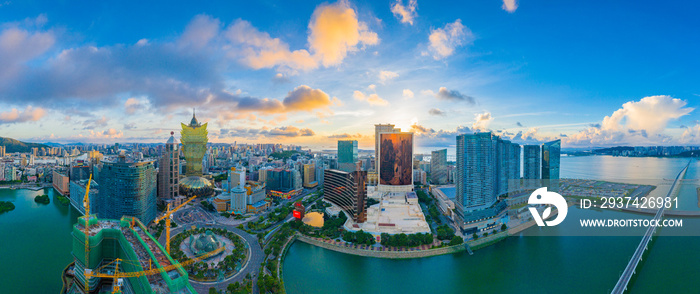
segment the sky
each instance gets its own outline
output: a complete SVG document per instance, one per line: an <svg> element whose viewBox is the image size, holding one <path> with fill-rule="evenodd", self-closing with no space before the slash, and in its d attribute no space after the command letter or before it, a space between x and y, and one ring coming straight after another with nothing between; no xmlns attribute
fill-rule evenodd
<svg viewBox="0 0 700 294"><path fill-rule="evenodd" d="M193 108L199 121L207 123L210 142L295 144L315 148L334 148L338 139L357 139L361 149L373 149L374 123L390 123L415 134L417 146L454 147L456 134L490 130L517 143L534 143L560 139L564 148L627 145L700 145L700 37L699 3L691 1L435 1L420 0L311 2L307 1L124 1L0 1L0 136L28 141L70 143L165 142L170 133L191 120Z"/></svg>

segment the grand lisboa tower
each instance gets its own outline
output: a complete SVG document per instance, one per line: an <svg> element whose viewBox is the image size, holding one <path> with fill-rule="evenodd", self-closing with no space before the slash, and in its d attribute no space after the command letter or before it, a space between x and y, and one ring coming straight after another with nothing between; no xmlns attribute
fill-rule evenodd
<svg viewBox="0 0 700 294"><path fill-rule="evenodd" d="M180 181L179 188L180 195L189 196L207 197L213 195L214 191L214 186L210 181L202 177L202 161L206 151L206 147L208 140L207 123L200 124L197 120L193 110L193 116L189 126L182 123L181 138L182 148L186 162L186 169L185 178Z"/></svg>

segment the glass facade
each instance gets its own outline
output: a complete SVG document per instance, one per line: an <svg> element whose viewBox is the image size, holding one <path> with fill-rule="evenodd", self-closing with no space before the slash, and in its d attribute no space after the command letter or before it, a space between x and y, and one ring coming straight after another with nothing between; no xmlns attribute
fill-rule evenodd
<svg viewBox="0 0 700 294"><path fill-rule="evenodd" d="M501 139L490 132L457 135L457 156L455 216L457 223L461 226L467 223L495 217L504 210L505 204L498 203L498 196L519 189L520 169L520 145Z"/></svg>
<svg viewBox="0 0 700 294"><path fill-rule="evenodd" d="M544 183L548 188L549 191L558 191L559 186L560 166L560 158L561 140L557 140L549 142L542 144L542 178Z"/></svg>
<svg viewBox="0 0 700 294"><path fill-rule="evenodd" d="M360 223L366 221L366 212L365 201L367 192L366 189L366 171L358 171L348 172L337 170L329 169L324 171L324 184L323 188L324 194L324 198L339 207L349 215L355 222Z"/></svg>
<svg viewBox="0 0 700 294"><path fill-rule="evenodd" d="M523 175L525 187L529 189L538 188L539 180L541 176L540 171L541 171L540 166L541 160L540 145L525 145L523 159L524 157L524 168L523 166L524 173Z"/></svg>
<svg viewBox="0 0 700 294"><path fill-rule="evenodd" d="M354 140L338 140L338 165L339 169L348 172L353 172L356 168L356 163L358 160L358 141Z"/></svg>
<svg viewBox="0 0 700 294"><path fill-rule="evenodd" d="M156 178L156 172L153 161L133 162L128 162L122 157L115 162L103 162L103 166L100 172L99 180L100 190L98 199L97 214L100 218L109 219L119 219L123 216L131 216L136 217L144 223L148 224L156 218L156 199L157 195Z"/></svg>
<svg viewBox="0 0 700 294"><path fill-rule="evenodd" d="M430 168L429 168L431 183L440 185L448 183L447 170L447 149L441 149L443 150L432 151L431 155Z"/></svg>
<svg viewBox="0 0 700 294"><path fill-rule="evenodd" d="M413 186L413 133L384 133L380 134L379 183L380 185L403 186Z"/></svg>

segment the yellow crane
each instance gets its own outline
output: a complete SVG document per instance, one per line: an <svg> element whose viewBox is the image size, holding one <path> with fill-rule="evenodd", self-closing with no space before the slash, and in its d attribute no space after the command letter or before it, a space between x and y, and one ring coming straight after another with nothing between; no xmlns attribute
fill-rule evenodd
<svg viewBox="0 0 700 294"><path fill-rule="evenodd" d="M210 257L226 249L223 245L222 247L180 263L170 265L165 267L133 272L119 272L119 262L125 261L119 258L95 270L94 272L86 273L86 281L88 277L109 278L114 279L113 286L113 293L116 293L120 291L121 283L120 279L144 276L148 276L170 271L179 268L181 268ZM110 266L113 262L116 266L113 274L102 272L104 268Z"/></svg>
<svg viewBox="0 0 700 294"><path fill-rule="evenodd" d="M89 279L87 278L89 263L89 254L90 250L89 243L89 233L90 205L89 196L90 186L92 179L92 174L91 174L87 183L86 190L83 201L83 205L85 209L84 219L85 221L84 227L85 243L85 261L84 265L86 277L85 282L85 293L89 293Z"/></svg>
<svg viewBox="0 0 700 294"><path fill-rule="evenodd" d="M173 209L171 211L170 207L170 203L167 204L166 212L161 216L155 219L153 223L157 223L164 219L165 219L165 223L166 239L165 243L166 247L166 251L169 255L170 253L170 216L175 212L191 201L197 197L195 195Z"/></svg>

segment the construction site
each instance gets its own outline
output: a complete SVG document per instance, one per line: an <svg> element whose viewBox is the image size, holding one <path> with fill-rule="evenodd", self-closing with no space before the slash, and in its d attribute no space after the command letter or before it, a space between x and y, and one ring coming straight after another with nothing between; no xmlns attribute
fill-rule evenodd
<svg viewBox="0 0 700 294"><path fill-rule="evenodd" d="M67 284L64 287L66 293L196 293L188 281L188 274L177 261L173 260L161 245L147 232L146 228L138 219L130 217L124 217L120 220L105 220L92 217L81 217L73 229L73 244L72 253L74 257L74 264L66 270L64 280ZM89 250L85 250L85 226L86 220L89 225L87 229ZM85 291L86 274L88 278L88 291Z"/></svg>
<svg viewBox="0 0 700 294"><path fill-rule="evenodd" d="M88 183L84 199L85 215L79 218L72 230L72 254L75 260L64 271L62 276L63 284L62 293L136 293L197 293L189 282L187 271L183 267L193 263L220 253L223 248L204 253L186 261L181 264L169 255L169 239L166 243L166 248L162 247L148 231L146 226L136 217L124 216L119 220L99 219L90 214L89 195L90 185ZM155 221L165 220L168 238L170 231L170 215L193 199L194 196L171 211L169 204L166 213Z"/></svg>

